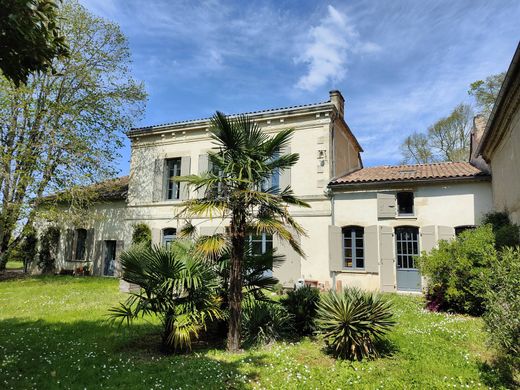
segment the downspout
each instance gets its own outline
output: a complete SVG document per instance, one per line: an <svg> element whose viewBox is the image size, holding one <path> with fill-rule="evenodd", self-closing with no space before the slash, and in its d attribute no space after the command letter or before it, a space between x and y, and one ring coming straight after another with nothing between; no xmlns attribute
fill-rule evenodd
<svg viewBox="0 0 520 390"><path fill-rule="evenodd" d="M330 128L331 134L331 143L330 141L331 149L330 153L331 157L331 167L329 171L331 179L335 176L335 147L334 128L334 124L337 118L337 115L334 111L331 118L331 124ZM331 225L334 226L335 224L335 195L333 190L329 186L328 191L328 197L330 198L331 206ZM332 279L332 289L335 290L336 288L336 278L337 274L336 271L330 271Z"/></svg>

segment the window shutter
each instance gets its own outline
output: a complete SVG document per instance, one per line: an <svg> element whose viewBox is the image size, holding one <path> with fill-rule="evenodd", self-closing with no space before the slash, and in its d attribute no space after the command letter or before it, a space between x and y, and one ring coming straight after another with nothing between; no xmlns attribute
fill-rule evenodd
<svg viewBox="0 0 520 390"><path fill-rule="evenodd" d="M206 154L200 154L199 156L198 165L198 169L199 175L201 175L208 172L209 170L209 160L207 152ZM205 195L206 190L206 186L202 187L198 190L198 198L203 198Z"/></svg>
<svg viewBox="0 0 520 390"><path fill-rule="evenodd" d="M86 244L85 253L85 261L92 261L94 256L94 229L88 229L87 232L86 241L85 246Z"/></svg>
<svg viewBox="0 0 520 390"><path fill-rule="evenodd" d="M276 250L275 255L284 255L284 260L273 271L273 275L277 278L284 287L293 287L301 277L301 256L285 241L275 235L273 238L273 246ZM300 238L294 234L294 238L300 243Z"/></svg>
<svg viewBox="0 0 520 390"><path fill-rule="evenodd" d="M281 192L282 191L287 187L291 185L291 168L288 168L280 172L280 179L279 184ZM288 146L282 150L282 155L289 154L291 153L291 148Z"/></svg>
<svg viewBox="0 0 520 390"><path fill-rule="evenodd" d="M121 274L120 256L124 250L124 241L122 240L117 240L116 243L116 257L115 255L116 260L115 267L114 276L120 276Z"/></svg>
<svg viewBox="0 0 520 390"><path fill-rule="evenodd" d="M440 240L451 241L454 237L455 239L455 232L454 227L446 226L438 226L438 238L439 242Z"/></svg>
<svg viewBox="0 0 520 390"><path fill-rule="evenodd" d="M64 251L63 253L64 261L72 261L73 259L74 236L74 230L72 229L67 229L65 234Z"/></svg>
<svg viewBox="0 0 520 390"><path fill-rule="evenodd" d="M329 265L330 271L342 271L344 267L343 244L343 236L341 227L329 225L328 229L329 241Z"/></svg>
<svg viewBox="0 0 520 390"><path fill-rule="evenodd" d="M104 256L104 250L105 246L103 240L97 240L95 243L95 247L93 265L93 274L96 275L101 275L102 273L102 268Z"/></svg>
<svg viewBox="0 0 520 390"><path fill-rule="evenodd" d="M152 245L160 245L161 243L161 230L156 228L152 228L151 231L152 241Z"/></svg>
<svg viewBox="0 0 520 390"><path fill-rule="evenodd" d="M155 161L153 179L153 191L152 202L159 202L165 199L165 159L156 159Z"/></svg>
<svg viewBox="0 0 520 390"><path fill-rule="evenodd" d="M421 243L419 244L421 245L420 250L422 251L429 252L436 246L435 226L425 226L420 228Z"/></svg>
<svg viewBox="0 0 520 390"><path fill-rule="evenodd" d="M365 271L373 273L379 273L379 261L378 238L378 225L373 225L364 228L364 251Z"/></svg>
<svg viewBox="0 0 520 390"><path fill-rule="evenodd" d="M381 290L386 292L391 291L395 291L395 261L394 238L393 228L388 226L380 226L379 237L380 247L381 267L380 276Z"/></svg>
<svg viewBox="0 0 520 390"><path fill-rule="evenodd" d="M75 262L76 258L77 243L78 237L78 233L77 229L74 229L72 232L72 247L70 260Z"/></svg>
<svg viewBox="0 0 520 390"><path fill-rule="evenodd" d="M190 174L190 170L191 158L188 156L185 156L181 157L181 176L186 176ZM185 200L189 198L189 192L188 188L187 183L183 182L181 183L180 184L180 200Z"/></svg>
<svg viewBox="0 0 520 390"><path fill-rule="evenodd" d="M396 199L395 194L387 193L377 193L378 218L394 218L396 215L395 206L396 208Z"/></svg>

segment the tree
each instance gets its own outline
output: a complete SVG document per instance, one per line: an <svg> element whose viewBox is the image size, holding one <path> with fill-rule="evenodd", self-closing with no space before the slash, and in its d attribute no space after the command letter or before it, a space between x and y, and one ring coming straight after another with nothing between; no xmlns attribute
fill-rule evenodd
<svg viewBox="0 0 520 390"><path fill-rule="evenodd" d="M505 77L505 72L489 76L484 80L479 80L471 83L468 92L469 95L474 97L478 111L488 119L490 115Z"/></svg>
<svg viewBox="0 0 520 390"><path fill-rule="evenodd" d="M217 216L229 222L226 233L213 235L206 239L197 247L206 255L215 258L229 248L230 254L228 299L230 312L229 316L227 346L228 350L235 351L239 350L241 333L240 326L243 292L243 270L246 247L246 239L249 233L275 235L289 243L294 250L303 256L302 250L296 238L299 234L305 234L304 230L290 215L287 205L310 207L294 195L289 185L282 189L267 184L275 173L288 169L298 161L299 155L295 153L282 153L283 149L289 144L293 131L289 129L283 130L271 137L266 134L247 116L229 118L218 111L212 119L210 132L216 145L216 151L209 154L209 160L213 169L203 174L179 177L178 181L186 182L190 188L206 192L201 198L189 200L184 203L184 208L179 215L189 218L202 215Z"/></svg>
<svg viewBox="0 0 520 390"><path fill-rule="evenodd" d="M464 104L460 104L446 117L442 118L429 127L426 133L414 132L404 140L401 146L401 152L403 156L403 163L427 163L449 161L467 161L469 157L470 134L472 126L472 120L473 114L470 106Z"/></svg>
<svg viewBox="0 0 520 390"><path fill-rule="evenodd" d="M3 0L0 9L0 68L6 78L14 82L17 86L27 81L30 73L38 71L45 72L52 68L54 58L68 55L68 47L60 30L58 19L58 2L54 0Z"/></svg>
<svg viewBox="0 0 520 390"><path fill-rule="evenodd" d="M129 71L130 57L127 40L117 25L93 15L75 1L64 3L59 13L60 29L67 38L70 50L70 57L52 62L57 73L47 71L29 76L26 84L17 88L5 78L0 78L0 270L4 268L9 250L17 244L34 221L37 209L33 207L33 201L49 193L55 193L67 188L71 206L86 192L77 189L115 174L113 163L122 144L124 130L130 127L142 112L146 96L143 85L133 80ZM47 209L53 206L48 202Z"/></svg>

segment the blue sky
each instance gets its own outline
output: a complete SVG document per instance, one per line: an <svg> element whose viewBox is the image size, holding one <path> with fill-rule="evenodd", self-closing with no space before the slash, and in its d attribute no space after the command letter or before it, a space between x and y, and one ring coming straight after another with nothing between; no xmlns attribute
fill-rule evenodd
<svg viewBox="0 0 520 390"><path fill-rule="evenodd" d="M144 81L149 97L145 116L137 125L149 125L211 116L215 110L232 113L316 102L328 100L328 90L340 89L346 100L345 119L365 150L362 156L365 166L400 163L399 146L405 136L416 130L423 130L463 101L469 101L467 90L470 83L507 69L520 36L520 1L459 0L455 1L414 0L321 2L317 1L248 1L80 0L93 13L118 23L130 41L135 78ZM123 175L129 171L129 147L127 143L119 163Z"/></svg>

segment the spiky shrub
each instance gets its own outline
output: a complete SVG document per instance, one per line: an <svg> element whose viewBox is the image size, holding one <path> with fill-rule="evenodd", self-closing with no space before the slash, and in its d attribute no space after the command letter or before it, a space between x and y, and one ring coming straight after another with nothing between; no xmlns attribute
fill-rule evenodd
<svg viewBox="0 0 520 390"><path fill-rule="evenodd" d="M306 286L301 288L288 292L287 297L281 301L288 313L292 316L293 320L294 331L300 336L311 335L315 330L315 322L317 310L320 298L320 293L318 289L308 286Z"/></svg>
<svg viewBox="0 0 520 390"><path fill-rule="evenodd" d="M243 344L247 346L268 344L283 337L289 333L291 329L291 317L284 307L280 303L269 301L260 301L252 298L245 301L243 308L241 320L243 339Z"/></svg>
<svg viewBox="0 0 520 390"><path fill-rule="evenodd" d="M377 349L377 343L394 324L391 301L384 300L380 294L366 292L353 288L347 288L342 293L330 292L322 297L318 309L317 326L331 352L337 357L352 360L360 360L379 356Z"/></svg>
<svg viewBox="0 0 520 390"><path fill-rule="evenodd" d="M140 291L131 293L127 301L110 310L111 319L115 322L124 323L129 323L136 318L146 316L156 316L161 319L163 325L162 348L168 352L191 350L192 342L199 337L201 332L205 330L208 323L215 319L221 319L223 315L216 291L219 284L219 279L209 263L194 256L193 245L186 241L176 240L170 247L137 245L121 255L122 276L123 280L140 286Z"/></svg>

